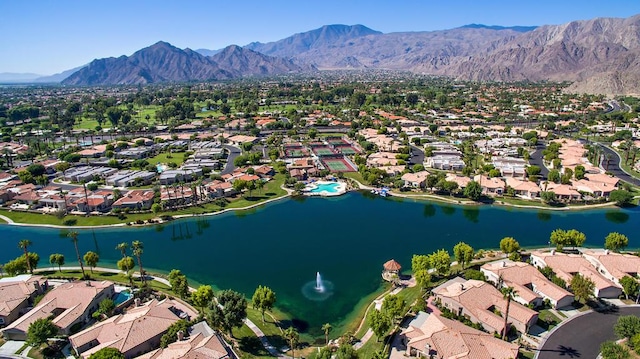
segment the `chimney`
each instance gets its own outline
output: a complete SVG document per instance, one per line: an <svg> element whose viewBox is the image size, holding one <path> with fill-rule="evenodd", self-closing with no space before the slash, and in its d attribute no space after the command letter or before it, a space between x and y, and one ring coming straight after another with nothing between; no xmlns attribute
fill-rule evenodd
<svg viewBox="0 0 640 359"><path fill-rule="evenodd" d="M502 266L503 268L506 267L506 261L502 261Z"/></svg>
<svg viewBox="0 0 640 359"><path fill-rule="evenodd" d="M464 284L462 283L460 283L460 289L462 290L466 289L464 287Z"/></svg>
<svg viewBox="0 0 640 359"><path fill-rule="evenodd" d="M86 286L91 287L91 282L88 280L85 282Z"/></svg>
<svg viewBox="0 0 640 359"><path fill-rule="evenodd" d="M605 255L609 255L609 253L610 253L608 249L605 250Z"/></svg>
<svg viewBox="0 0 640 359"><path fill-rule="evenodd" d="M140 306L141 305L141 301L140 298L135 298L134 301L136 307Z"/></svg>
<svg viewBox="0 0 640 359"><path fill-rule="evenodd" d="M184 340L184 332L181 330L177 332L177 340L180 341Z"/></svg>
<svg viewBox="0 0 640 359"><path fill-rule="evenodd" d="M553 248L550 253L552 254L550 255L555 255L555 251Z"/></svg>

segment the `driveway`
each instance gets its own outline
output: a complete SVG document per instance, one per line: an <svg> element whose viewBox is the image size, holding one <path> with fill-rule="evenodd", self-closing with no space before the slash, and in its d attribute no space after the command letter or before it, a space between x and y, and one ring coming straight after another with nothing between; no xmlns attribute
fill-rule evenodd
<svg viewBox="0 0 640 359"><path fill-rule="evenodd" d="M557 330L553 331L536 354L536 359L559 359L578 358L587 359L596 358L599 353L600 344L608 340L614 340L616 337L613 331L613 327L620 316L627 315L640 315L640 307L621 307L617 313L603 313L593 312L576 317L557 328Z"/></svg>
<svg viewBox="0 0 640 359"><path fill-rule="evenodd" d="M541 179L543 180L547 179L549 171L545 166L543 162L543 157L542 152L547 146L543 144L536 144L536 151L531 154L529 160L530 165L535 165L539 167L541 171L540 172Z"/></svg>
<svg viewBox="0 0 640 359"><path fill-rule="evenodd" d="M410 145L412 154L412 156L410 159L410 163L413 164L424 164L424 158L425 158L423 149L417 147L413 145Z"/></svg>
<svg viewBox="0 0 640 359"><path fill-rule="evenodd" d="M3 344L0 348L0 358L3 358L3 355L11 354L15 354L25 343L24 341L12 341L10 340Z"/></svg>
<svg viewBox="0 0 640 359"><path fill-rule="evenodd" d="M221 173L222 174L226 174L231 173L235 170L234 159L240 155L241 153L241 149L237 147L229 145L222 145L223 148L229 151L229 155L227 161L227 163L224 169Z"/></svg>

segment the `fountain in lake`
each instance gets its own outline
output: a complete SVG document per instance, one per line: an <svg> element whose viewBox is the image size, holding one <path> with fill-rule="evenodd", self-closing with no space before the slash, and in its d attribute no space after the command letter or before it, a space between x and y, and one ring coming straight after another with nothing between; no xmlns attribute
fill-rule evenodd
<svg viewBox="0 0 640 359"><path fill-rule="evenodd" d="M316 280L308 282L302 287L302 292L305 297L310 300L317 301L323 301L329 298L333 294L333 290L334 286L332 282L323 279L320 273L318 271L316 274Z"/></svg>

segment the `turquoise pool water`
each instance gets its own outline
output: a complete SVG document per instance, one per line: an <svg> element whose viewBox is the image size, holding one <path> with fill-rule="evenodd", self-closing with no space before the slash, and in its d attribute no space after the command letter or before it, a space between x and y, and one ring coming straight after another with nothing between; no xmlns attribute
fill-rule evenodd
<svg viewBox="0 0 640 359"><path fill-rule="evenodd" d="M331 193L337 193L339 184L337 183L317 183L315 184L317 187L309 191L312 193L316 193L325 191Z"/></svg>
<svg viewBox="0 0 640 359"><path fill-rule="evenodd" d="M122 303L131 298L132 294L130 292L126 291L121 291L123 292L118 292L113 299L114 303L116 306Z"/></svg>

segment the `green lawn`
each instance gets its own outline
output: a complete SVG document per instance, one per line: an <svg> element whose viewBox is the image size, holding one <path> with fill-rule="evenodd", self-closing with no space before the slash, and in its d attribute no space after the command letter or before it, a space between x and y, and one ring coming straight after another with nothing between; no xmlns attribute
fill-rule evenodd
<svg viewBox="0 0 640 359"><path fill-rule="evenodd" d="M260 341L251 330L248 326L244 325L240 328L234 328L233 331L234 340L238 343L240 354L243 358L245 356L241 353L246 353L251 358L257 358L261 359L265 358L273 358L268 352L262 345Z"/></svg>
<svg viewBox="0 0 640 359"><path fill-rule="evenodd" d="M166 164L170 162L176 163L179 167L185 161L184 156L184 152L178 152L172 153L164 152L152 157L147 159L148 163L152 165L156 165L160 163Z"/></svg>
<svg viewBox="0 0 640 359"><path fill-rule="evenodd" d="M96 271L92 273L89 267L85 265L85 273L89 275L92 279L99 280L104 280L122 284L129 285L129 280L125 274L121 273L104 272ZM82 275L80 270L67 270L63 267L62 271L52 270L39 272L38 274L46 276L49 278L73 278L80 279ZM154 280L155 281L147 282L152 289L164 292L170 295L174 295L169 286ZM134 279L134 284L138 286L141 284L140 279Z"/></svg>

